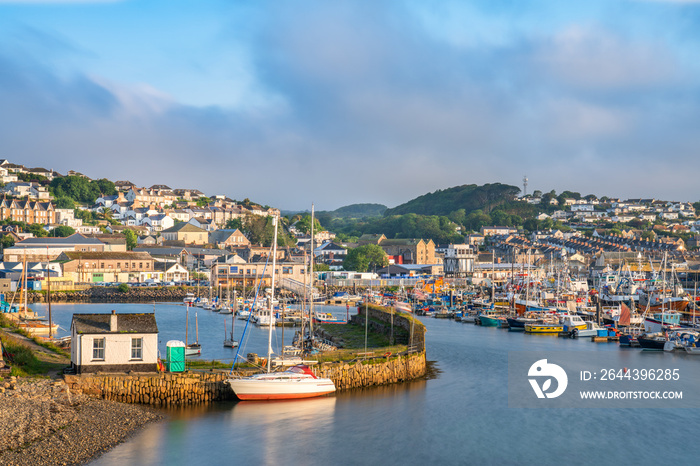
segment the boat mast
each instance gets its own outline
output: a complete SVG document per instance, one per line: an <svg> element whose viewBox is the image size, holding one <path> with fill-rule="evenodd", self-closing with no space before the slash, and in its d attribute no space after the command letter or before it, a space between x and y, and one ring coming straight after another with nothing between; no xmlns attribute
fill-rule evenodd
<svg viewBox="0 0 700 466"><path fill-rule="evenodd" d="M188 330L189 312L189 308L190 302L186 303L186 328L185 341L185 345L188 346Z"/></svg>
<svg viewBox="0 0 700 466"><path fill-rule="evenodd" d="M300 339L301 337L300 346L303 352L304 348L304 339L305 321L307 298L307 277L308 275L306 250L304 248L304 280L303 285L304 287L303 298L301 306L301 324Z"/></svg>
<svg viewBox="0 0 700 466"><path fill-rule="evenodd" d="M52 322L52 318L51 297L51 290L50 283L51 285L50 274L50 267L49 248L47 244L47 300L48 304L49 326L49 339L53 339Z"/></svg>
<svg viewBox="0 0 700 466"><path fill-rule="evenodd" d="M313 319L315 315L314 312L314 278L313 274L314 256L314 221L315 217L314 212L314 205L312 202L311 217L311 227L310 231L311 235L310 242L310 270L309 274L310 284L309 291L310 295L309 310L309 334L311 338L313 347Z"/></svg>
<svg viewBox="0 0 700 466"><path fill-rule="evenodd" d="M273 307L275 284L276 258L278 229L278 218L276 215L272 217L274 228L274 233L272 249L272 255L273 253L272 262L271 285L271 290L269 316L268 348L267 363L267 372L269 373L271 369L272 341L272 332L273 324L272 326Z"/></svg>

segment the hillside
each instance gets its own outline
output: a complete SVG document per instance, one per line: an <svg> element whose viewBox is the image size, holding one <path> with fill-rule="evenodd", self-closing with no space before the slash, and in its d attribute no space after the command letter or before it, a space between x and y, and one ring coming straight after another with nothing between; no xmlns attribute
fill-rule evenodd
<svg viewBox="0 0 700 466"><path fill-rule="evenodd" d="M497 183L480 186L474 184L454 187L425 194L394 208L388 209L384 212L384 216L399 215L412 213L422 215L447 215L463 208L467 214L478 209L488 213L496 207L513 200L520 191L518 187Z"/></svg>
<svg viewBox="0 0 700 466"><path fill-rule="evenodd" d="M380 204L373 204L354 204L342 207L330 212L335 218L356 218L379 217L387 210L387 206Z"/></svg>

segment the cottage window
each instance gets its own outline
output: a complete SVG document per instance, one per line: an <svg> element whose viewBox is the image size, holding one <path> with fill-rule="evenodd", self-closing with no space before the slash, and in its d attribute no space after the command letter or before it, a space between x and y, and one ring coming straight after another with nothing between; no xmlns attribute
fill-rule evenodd
<svg viewBox="0 0 700 466"><path fill-rule="evenodd" d="M93 360L105 360L105 338L93 338Z"/></svg>
<svg viewBox="0 0 700 466"><path fill-rule="evenodd" d="M143 338L132 338L131 343L131 360L143 360Z"/></svg>

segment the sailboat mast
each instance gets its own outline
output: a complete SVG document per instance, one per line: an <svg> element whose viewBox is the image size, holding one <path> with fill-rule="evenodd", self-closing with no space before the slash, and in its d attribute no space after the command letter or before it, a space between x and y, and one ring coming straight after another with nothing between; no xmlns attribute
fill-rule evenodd
<svg viewBox="0 0 700 466"><path fill-rule="evenodd" d="M310 246L310 270L309 274L310 284L309 291L310 295L309 312L310 319L309 322L309 334L313 342L313 320L315 315L314 312L314 278L313 274L314 256L314 221L315 217L314 212L314 205L312 202L311 217L311 226L310 233L311 231Z"/></svg>
<svg viewBox="0 0 700 466"><path fill-rule="evenodd" d="M272 262L271 289L269 322L268 343L267 372L269 373L271 369L272 341L272 332L273 324L272 326L273 307L275 284L276 259L278 228L278 216L273 216L274 233L272 249L272 255L273 253Z"/></svg>
<svg viewBox="0 0 700 466"><path fill-rule="evenodd" d="M189 308L190 302L186 303L186 326L185 331L186 329L185 338L185 344L187 347L188 343L188 330L189 312Z"/></svg>
<svg viewBox="0 0 700 466"><path fill-rule="evenodd" d="M52 322L51 294L50 265L49 248L47 244L47 300L48 304L49 326L49 339L53 339Z"/></svg>

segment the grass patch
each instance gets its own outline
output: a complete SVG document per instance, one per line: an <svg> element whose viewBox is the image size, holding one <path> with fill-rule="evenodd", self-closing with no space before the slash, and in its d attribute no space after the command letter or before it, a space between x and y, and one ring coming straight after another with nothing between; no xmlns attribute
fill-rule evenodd
<svg viewBox="0 0 700 466"><path fill-rule="evenodd" d="M230 362L224 362L216 360L186 359L186 365L188 369L230 369L232 365Z"/></svg>
<svg viewBox="0 0 700 466"><path fill-rule="evenodd" d="M67 365L62 362L56 362L39 359L31 349L25 345L10 338L5 338L2 338L3 345L10 358L5 362L11 365L11 375L23 377L32 376L46 376L52 371L59 371Z"/></svg>
<svg viewBox="0 0 700 466"><path fill-rule="evenodd" d="M51 342L32 335L25 330L20 328L12 321L0 314L0 327L4 328L14 333L28 338L38 345L47 349L58 355L70 358L70 353L59 347Z"/></svg>

